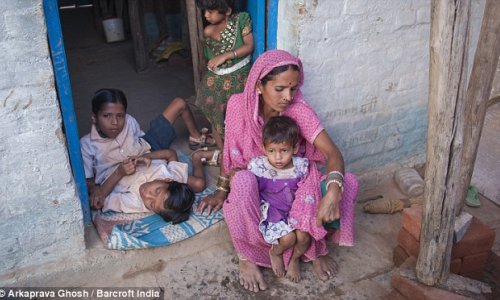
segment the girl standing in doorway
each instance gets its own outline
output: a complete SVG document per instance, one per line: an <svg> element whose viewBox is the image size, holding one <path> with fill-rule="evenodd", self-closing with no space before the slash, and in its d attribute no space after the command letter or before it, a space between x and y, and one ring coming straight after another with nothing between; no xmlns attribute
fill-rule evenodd
<svg viewBox="0 0 500 300"><path fill-rule="evenodd" d="M207 70L203 76L198 90L196 102L212 125L213 136L219 149L223 149L224 125L225 114L227 101L232 94L239 93L243 91L251 65L251 54L253 50L253 41L251 20L249 14L245 12L235 13L234 0L196 0L197 6L203 10L205 19L209 23L204 30L204 55L208 61ZM212 158L205 162L210 165L219 165L219 150L213 150L212 154L207 153L203 156Z"/></svg>

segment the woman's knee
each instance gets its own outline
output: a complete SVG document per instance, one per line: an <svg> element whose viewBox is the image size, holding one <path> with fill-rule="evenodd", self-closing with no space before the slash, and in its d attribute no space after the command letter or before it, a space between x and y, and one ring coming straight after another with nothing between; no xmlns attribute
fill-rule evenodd
<svg viewBox="0 0 500 300"><path fill-rule="evenodd" d="M232 177L230 185L230 192L227 200L234 205L240 206L240 209L251 206L260 204L257 180L254 174L246 170L239 171Z"/></svg>
<svg viewBox="0 0 500 300"><path fill-rule="evenodd" d="M347 173L344 175L344 179L345 189L344 193L348 192L347 193L354 196L355 197L358 191L358 182L357 178L354 174L345 172Z"/></svg>
<svg viewBox="0 0 500 300"><path fill-rule="evenodd" d="M241 170L237 172L236 172L232 178L231 181L231 189L236 188L240 188L247 189L250 191L257 188L257 180L255 175L251 172L247 170Z"/></svg>

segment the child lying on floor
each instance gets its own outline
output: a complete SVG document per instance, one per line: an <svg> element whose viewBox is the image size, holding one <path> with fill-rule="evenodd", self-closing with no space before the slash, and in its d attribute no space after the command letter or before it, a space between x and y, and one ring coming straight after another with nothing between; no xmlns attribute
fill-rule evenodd
<svg viewBox="0 0 500 300"><path fill-rule="evenodd" d="M123 175L109 195L105 198L102 210L129 213L154 212L158 214L165 220L177 224L188 219L195 198L193 192L201 192L205 187L205 180L201 162L199 158L193 165L193 176L188 176L188 164L178 162L175 151L170 149L154 151L139 157L131 157L118 166L117 173ZM133 174L127 175L127 169L136 169Z"/></svg>

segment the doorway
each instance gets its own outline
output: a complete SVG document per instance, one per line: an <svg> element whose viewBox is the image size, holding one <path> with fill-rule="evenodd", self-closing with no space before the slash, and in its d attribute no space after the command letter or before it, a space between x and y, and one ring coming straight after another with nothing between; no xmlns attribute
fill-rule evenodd
<svg viewBox="0 0 500 300"><path fill-rule="evenodd" d="M148 128L150 120L164 109L170 100L177 96L188 98L195 94L192 59L190 51L179 51L166 60L151 64L147 71L140 73L136 72L134 57L134 46L130 37L130 29L125 25L125 40L108 43L103 32L95 12L95 3L100 1L80 0L44 0L49 36L56 35L50 42L60 101L62 102L64 97L71 102L67 105L61 104L73 174L79 191L86 226L91 224L90 212L79 148L79 138L89 132L91 124L91 98L95 91L101 88L110 87L122 89L125 93L129 103L128 112L134 116L143 128ZM252 17L257 55L263 52L266 45L266 23L271 18L276 19L276 15L266 17L266 1L249 1L245 4ZM58 32L60 41L63 41L62 49L58 51L59 58L55 58L54 50ZM67 69L56 67L56 60L64 65ZM277 0L268 0L268 5L273 2L277 4ZM265 41L258 45L258 40ZM68 81L66 87L64 81ZM64 93L60 92L63 87Z"/></svg>

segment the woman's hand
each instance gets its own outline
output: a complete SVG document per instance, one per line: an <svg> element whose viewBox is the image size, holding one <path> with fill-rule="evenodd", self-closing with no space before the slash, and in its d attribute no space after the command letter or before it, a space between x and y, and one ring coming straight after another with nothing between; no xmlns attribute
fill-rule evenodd
<svg viewBox="0 0 500 300"><path fill-rule="evenodd" d="M216 190L213 194L206 197L202 199L199 206L198 207L198 213L202 213L205 209L207 209L207 213L208 215L214 212L214 213L218 211L222 208L223 203L227 196L226 192L220 190Z"/></svg>
<svg viewBox="0 0 500 300"><path fill-rule="evenodd" d="M340 201L342 197L342 193L340 189L336 184L332 184L331 186L325 195L321 200L317 216L317 225L320 226L323 224L328 223L340 218Z"/></svg>

